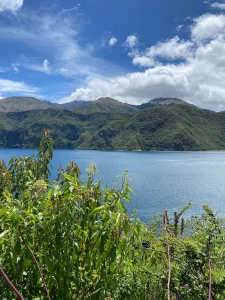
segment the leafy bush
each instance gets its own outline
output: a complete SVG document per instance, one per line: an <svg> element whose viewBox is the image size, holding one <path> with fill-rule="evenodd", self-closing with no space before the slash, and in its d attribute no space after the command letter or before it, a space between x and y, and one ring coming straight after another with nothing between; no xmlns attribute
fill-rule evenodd
<svg viewBox="0 0 225 300"><path fill-rule="evenodd" d="M124 201L129 201L130 188L127 182L127 172L123 175L119 189L107 187L103 189L100 182L95 182L96 167L92 164L88 170L88 178L86 182L80 181L80 170L74 161L68 164L66 170L59 168L57 180L52 182L49 180L50 170L50 161L53 155L53 141L45 129L37 157L33 156L29 157L12 158L8 166L0 160L0 276L0 291L1 299L16 299L15 289L9 286L11 282L25 299L119 299L149 299L225 299L224 221L217 218L209 207L205 206L202 217L194 217L185 224L182 215L190 204L174 215L174 221L170 219L165 210L163 222L161 217L151 221L150 225L144 224L134 216L129 216L124 205Z"/></svg>

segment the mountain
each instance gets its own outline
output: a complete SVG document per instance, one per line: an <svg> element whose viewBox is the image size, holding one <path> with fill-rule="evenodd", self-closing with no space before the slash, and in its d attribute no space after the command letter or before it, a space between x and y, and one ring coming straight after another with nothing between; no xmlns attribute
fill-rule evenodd
<svg viewBox="0 0 225 300"><path fill-rule="evenodd" d="M36 148L39 144L43 128L47 128L50 132L54 140L56 148L76 148L87 140L91 139L93 134L112 121L120 121L127 116L123 114L103 113L97 113L88 115L78 114L72 111L52 108L48 109L42 110L33 110L22 112L16 112L4 113L0 112L0 148Z"/></svg>
<svg viewBox="0 0 225 300"><path fill-rule="evenodd" d="M76 100L71 102L60 104L53 103L53 105L54 107L63 109L68 110L74 110L83 106L89 103L90 103L90 101Z"/></svg>
<svg viewBox="0 0 225 300"><path fill-rule="evenodd" d="M47 101L42 101L35 99L37 98L29 97L24 97L14 96L16 97L12 97L1 99L0 102L0 111L3 112L16 112L29 110L40 109L46 109L52 107L52 103Z"/></svg>
<svg viewBox="0 0 225 300"><path fill-rule="evenodd" d="M134 106L139 109L145 109L155 107L168 107L174 105L181 104L188 105L188 103L180 99L176 98L164 98L160 97L162 98L157 98L153 99L146 103L139 105Z"/></svg>
<svg viewBox="0 0 225 300"><path fill-rule="evenodd" d="M111 98L105 97L107 98L99 98L98 100L91 102L84 106L77 109L76 110L77 113L88 114L92 114L97 112L106 113L133 113L139 110L135 107L129 104L123 103L118 101Z"/></svg>
<svg viewBox="0 0 225 300"><path fill-rule="evenodd" d="M130 105L121 103L112 99L102 98L94 102L89 103L72 111L57 108L50 106L50 108L16 112L0 112L0 147L23 147L32 148L37 147L41 138L41 132L43 128L47 128L50 132L55 142L55 148L69 148L113 150L142 150L146 151L155 150L174 150L178 151L189 150L225 150L225 114L211 111L207 111L179 101L173 105L154 107L144 109L130 108Z"/></svg>
<svg viewBox="0 0 225 300"><path fill-rule="evenodd" d="M207 111L188 105L175 105L167 108L161 107L142 110L129 116L125 119L107 124L92 136L91 140L85 141L79 148L118 150L142 150L146 151L155 150L174 150L178 151L191 150L225 150L225 114Z"/></svg>
<svg viewBox="0 0 225 300"><path fill-rule="evenodd" d="M11 97L5 98L0 100L0 112L16 112L34 110L40 109L57 108L68 110L73 110L89 103L89 101L74 101L66 103L60 104L54 103L47 101L42 101L32 97L28 97L14 96L15 97Z"/></svg>

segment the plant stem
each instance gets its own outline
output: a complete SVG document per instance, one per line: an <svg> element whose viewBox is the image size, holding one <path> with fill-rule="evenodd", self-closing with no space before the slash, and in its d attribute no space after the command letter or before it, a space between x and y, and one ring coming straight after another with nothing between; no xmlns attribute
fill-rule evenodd
<svg viewBox="0 0 225 300"><path fill-rule="evenodd" d="M209 283L208 296L208 300L209 300L213 299L211 298L212 294L212 268L211 263L210 248L210 238L209 241L209 250L208 259L209 275Z"/></svg>
<svg viewBox="0 0 225 300"><path fill-rule="evenodd" d="M167 288L168 300L170 300L170 290L171 274L171 261L170 248L169 239L168 222L168 217L167 210L164 210L164 229L166 237L167 250L168 266L168 277Z"/></svg>
<svg viewBox="0 0 225 300"><path fill-rule="evenodd" d="M27 249L28 249L32 256L33 260L37 267L41 277L42 282L45 288L47 294L48 300L52 300L51 299L48 289L47 285L45 281L44 276L40 268L37 260L33 252L29 246L27 244L22 234L21 229L19 226L19 231L24 244Z"/></svg>
<svg viewBox="0 0 225 300"><path fill-rule="evenodd" d="M11 289L18 297L20 300L25 300L23 297L12 283L7 276L1 267L0 268L0 273L3 278L6 282L7 284Z"/></svg>

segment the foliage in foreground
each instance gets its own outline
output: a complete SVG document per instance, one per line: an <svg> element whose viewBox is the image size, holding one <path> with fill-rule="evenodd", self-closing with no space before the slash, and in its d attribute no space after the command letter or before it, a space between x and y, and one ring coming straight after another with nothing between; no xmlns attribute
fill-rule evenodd
<svg viewBox="0 0 225 300"><path fill-rule="evenodd" d="M190 204L174 215L172 221L164 211L164 220L160 218L154 220L148 225L142 223L134 216L129 217L124 206L124 200L128 202L130 189L127 180L127 173L123 175L119 188L115 187L102 189L101 183L94 180L96 169L94 165L89 168L87 182L79 181L80 171L77 165L72 161L64 171L60 167L57 181L49 182L49 164L53 154L53 141L45 130L37 156L12 158L7 167L4 161L0 161L0 271L4 271L12 283L25 299L122 299L139 299L143 300L174 299L225 299L225 230L223 220L218 219L208 206L204 206L204 214L200 217L194 217L185 224L182 215ZM0 291L1 299L17 299L15 294L2 277L0 281Z"/></svg>

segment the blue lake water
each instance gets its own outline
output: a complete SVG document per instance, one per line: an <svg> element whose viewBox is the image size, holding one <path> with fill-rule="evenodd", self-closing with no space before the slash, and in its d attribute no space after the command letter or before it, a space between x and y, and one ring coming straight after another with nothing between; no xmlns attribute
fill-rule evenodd
<svg viewBox="0 0 225 300"><path fill-rule="evenodd" d="M131 213L134 209L138 209L138 215L143 221L147 222L153 215L163 211L166 207L171 212L180 210L185 203L190 200L194 203L192 207L186 215L194 214L198 214L202 213L201 204L209 204L220 216L225 216L225 152L127 152L105 151L71 150L55 150L54 154L52 174L53 178L59 165L66 166L69 161L75 160L82 172L82 179L85 179L86 174L85 170L91 162L95 163L100 171L97 177L103 180L103 185L107 183L111 185L117 181L116 176L121 174L127 169L129 170L130 178L135 181L130 184L136 194L132 196L131 202L127 206L129 212ZM0 159L4 159L7 163L12 156L27 156L37 152L36 150L18 149L0 149Z"/></svg>

